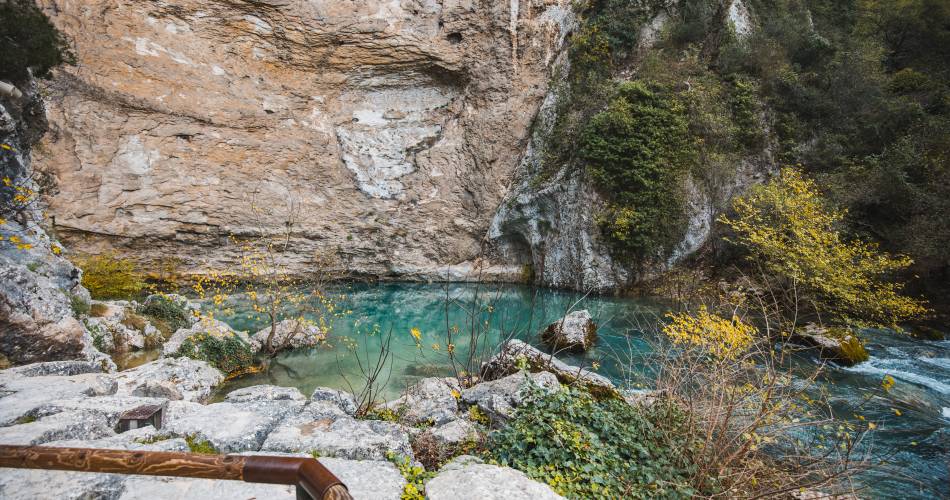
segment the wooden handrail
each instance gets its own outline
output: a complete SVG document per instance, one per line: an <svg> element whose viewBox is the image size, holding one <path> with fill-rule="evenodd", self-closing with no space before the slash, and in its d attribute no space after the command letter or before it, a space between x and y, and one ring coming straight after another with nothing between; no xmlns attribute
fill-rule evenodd
<svg viewBox="0 0 950 500"><path fill-rule="evenodd" d="M251 483L280 484L297 486L297 499L330 500L352 500L347 488L338 478L315 459L290 457L264 456L212 455L190 453L119 450L0 445L0 467L140 475L244 481Z"/></svg>

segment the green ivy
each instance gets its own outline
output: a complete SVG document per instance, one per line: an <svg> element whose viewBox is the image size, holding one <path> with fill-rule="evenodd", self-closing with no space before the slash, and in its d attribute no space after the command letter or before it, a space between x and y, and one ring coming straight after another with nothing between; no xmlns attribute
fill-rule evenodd
<svg viewBox="0 0 950 500"><path fill-rule="evenodd" d="M183 307L175 301L165 297L159 296L152 296L139 310L140 313L147 316L152 319L154 324L165 334L170 334L182 328L187 328L191 324L189 320L189 312Z"/></svg>
<svg viewBox="0 0 950 500"><path fill-rule="evenodd" d="M488 448L491 455L498 463L518 469L535 479L547 483L558 493L569 498L688 498L699 493L690 488L689 479L694 470L691 459L691 448L683 428L686 417L682 411L661 402L649 407L635 407L616 397L598 400L585 391L566 387L551 395L537 387L527 389L526 400L504 428L492 434Z"/></svg>
<svg viewBox="0 0 950 500"><path fill-rule="evenodd" d="M607 195L609 204L597 217L600 226L618 256L631 260L660 257L669 252L685 232L686 220L683 190L684 178L697 159L697 148L690 133L685 106L666 87L641 81L621 83L607 108L593 117L583 131L580 138L581 155L586 162L588 173L598 189Z"/></svg>
<svg viewBox="0 0 950 500"><path fill-rule="evenodd" d="M231 335L222 337L200 334L185 339L173 357L188 357L194 359L206 361L225 373L230 374L246 370L254 364L255 360L254 353L250 346L238 337Z"/></svg>

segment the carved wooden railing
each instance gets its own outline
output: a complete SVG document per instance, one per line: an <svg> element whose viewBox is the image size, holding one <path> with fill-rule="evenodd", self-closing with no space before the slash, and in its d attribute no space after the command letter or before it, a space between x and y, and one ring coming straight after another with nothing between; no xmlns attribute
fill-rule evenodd
<svg viewBox="0 0 950 500"><path fill-rule="evenodd" d="M315 459L306 458L259 456L211 455L189 453L43 447L0 445L0 467L140 475L244 481L250 483L279 484L296 486L298 500L352 500L346 486L333 474Z"/></svg>

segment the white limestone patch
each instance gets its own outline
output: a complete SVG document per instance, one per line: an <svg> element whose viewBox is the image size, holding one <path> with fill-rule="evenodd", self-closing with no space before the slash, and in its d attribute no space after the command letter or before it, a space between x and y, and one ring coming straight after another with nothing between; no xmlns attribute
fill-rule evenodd
<svg viewBox="0 0 950 500"><path fill-rule="evenodd" d="M730 5L728 12L728 21L733 28L738 38L742 39L746 38L752 34L753 26L750 12L746 5L740 0L734 0Z"/></svg>
<svg viewBox="0 0 950 500"><path fill-rule="evenodd" d="M145 175L149 173L156 162L161 159L161 155L157 149L147 149L143 144L141 138L137 135L131 135L123 138L119 145L118 150L113 160L113 164L121 170L125 171L138 175Z"/></svg>
<svg viewBox="0 0 950 500"><path fill-rule="evenodd" d="M343 163L354 175L359 189L368 195L377 198L398 198L406 188L400 179L416 170L414 155L433 146L441 136L445 117L443 110L456 95L452 89L419 81L410 76L385 83L373 77L362 80L359 90L343 95L344 110L352 119L336 128L336 135L340 145ZM367 84L374 88L366 89Z"/></svg>
<svg viewBox="0 0 950 500"><path fill-rule="evenodd" d="M133 43L135 52L139 55L155 57L160 57L164 54L177 63L185 65L193 65L194 63L182 53L168 49L144 37L138 37L134 39L123 37L123 40Z"/></svg>
<svg viewBox="0 0 950 500"><path fill-rule="evenodd" d="M262 19L252 15L244 15L243 19L248 22L253 26L255 32L263 34L270 34L274 31L271 25Z"/></svg>

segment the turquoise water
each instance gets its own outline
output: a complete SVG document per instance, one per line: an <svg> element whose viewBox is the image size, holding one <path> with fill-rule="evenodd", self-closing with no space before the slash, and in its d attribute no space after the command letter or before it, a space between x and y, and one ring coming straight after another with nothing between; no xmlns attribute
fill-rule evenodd
<svg viewBox="0 0 950 500"><path fill-rule="evenodd" d="M514 285L428 284L393 283L374 285L348 285L338 290L344 297L339 305L353 312L336 321L329 346L280 354L269 371L229 382L218 392L223 395L236 388L262 384L294 386L307 394L320 385L352 391L362 386L360 366L375 365L381 345L389 344L392 355L380 375L381 398L393 399L406 387L422 377L452 375L453 369L446 354L447 332L458 328L452 339L458 358L472 351L468 335L474 330L482 333L474 351L482 358L505 338L516 337L539 346L538 331L572 309L588 309L599 326L597 345L589 353L559 356L567 362L596 369L622 386L642 380L656 340L652 329L667 310L654 300L581 295L576 293ZM878 459L887 460L887 467L859 476L859 481L870 488L859 493L862 498L950 498L948 467L950 460L950 341L930 342L898 337L887 332L868 331L870 361L853 368L830 367L822 384L838 416L851 418L857 407L864 417L880 425L865 443ZM252 332L265 326L236 298L231 315L217 316L236 328ZM879 387L885 373L894 377L898 384L886 395ZM415 327L421 333L418 345L411 332ZM815 361L807 358L798 362L811 366Z"/></svg>

